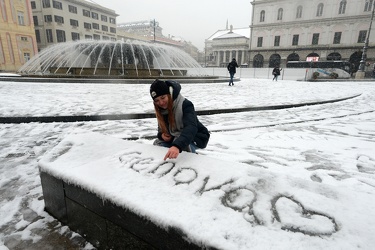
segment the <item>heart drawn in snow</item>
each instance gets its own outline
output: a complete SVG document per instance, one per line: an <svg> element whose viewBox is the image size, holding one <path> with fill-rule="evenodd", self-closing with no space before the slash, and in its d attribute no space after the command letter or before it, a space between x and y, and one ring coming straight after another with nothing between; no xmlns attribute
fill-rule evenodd
<svg viewBox="0 0 375 250"><path fill-rule="evenodd" d="M308 235L312 236L331 235L338 231L338 225L333 218L325 214L309 210L304 208L302 204L291 197L283 196L279 196L274 198L272 202L272 210L274 218L281 224L281 229L293 232L299 232Z"/></svg>

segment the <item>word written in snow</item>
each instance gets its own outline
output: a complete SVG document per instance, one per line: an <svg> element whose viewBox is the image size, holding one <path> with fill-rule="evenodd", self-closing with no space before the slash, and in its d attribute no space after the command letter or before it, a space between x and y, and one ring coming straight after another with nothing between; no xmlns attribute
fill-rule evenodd
<svg viewBox="0 0 375 250"><path fill-rule="evenodd" d="M155 164L155 160L151 157L142 157L140 152L128 152L119 156L119 160L123 166L139 173L153 174L161 178L168 175L172 177L176 185L186 184L188 185L196 181L202 181L202 183L194 193L199 196L211 191L219 191L223 192L221 198L221 204L237 212L243 213L243 218L253 225L262 225L266 223L262 222L254 211L254 205L257 200L257 192L251 188L246 186L236 185L234 179L227 180L215 186L209 185L210 179L210 175L199 179L199 174L196 169L189 167L185 167L179 168L176 163L167 161L163 162L159 164ZM292 197L284 195L279 195L271 200L271 212L272 216L271 220L279 223L282 230L293 232L299 232L307 235L314 236L331 235L340 229L333 218L327 215L309 210L304 208L303 204ZM290 206L290 214L285 216L285 221L282 219L285 214L285 206ZM287 220L290 216L292 213L296 219L291 222ZM323 220L328 226L323 229L321 225ZM284 206L284 208L278 211L280 206ZM295 211L299 211L297 214ZM315 218L316 222L313 221Z"/></svg>

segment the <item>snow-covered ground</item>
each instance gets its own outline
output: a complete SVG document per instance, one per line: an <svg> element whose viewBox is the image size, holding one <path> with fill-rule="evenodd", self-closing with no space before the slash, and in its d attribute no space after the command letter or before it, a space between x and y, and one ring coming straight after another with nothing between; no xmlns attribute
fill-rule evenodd
<svg viewBox="0 0 375 250"><path fill-rule="evenodd" d="M14 73L0 73L0 77L20 77L21 75Z"/></svg>
<svg viewBox="0 0 375 250"><path fill-rule="evenodd" d="M289 249L295 248L308 249L351 249L372 249L375 244L374 198L375 192L375 85L371 82L337 82L333 83L299 82L287 80L276 82L258 79L243 79L230 88L226 83L208 84L182 84L182 94L193 102L197 110L251 107L324 101L357 96L345 101L287 109L222 114L198 117L211 130L211 138L207 148L199 151L199 156L182 154L181 161L187 157L193 162L195 157L199 158L197 165L217 165L220 171L210 173L202 167L209 174L225 181L225 176L234 177L244 188L236 193L230 193L233 197L226 209L241 207L242 211L233 216L232 224L243 218L237 226L245 226L246 233L240 227L231 229L221 225L216 227L219 247L227 249ZM151 147L152 141L141 137L155 135L156 119L60 123L0 124L0 249L35 249L50 246L54 249L81 248L92 249L91 245L45 212L37 162L53 151L62 140L81 141L81 133L94 132L112 138L139 138L134 142L147 148ZM152 112L152 105L147 85L31 83L0 82L0 117L20 116L83 115L98 115ZM201 230L192 232L190 237L205 237L203 226ZM163 224L165 217L155 213L155 220ZM251 240L241 237L234 241L232 237L251 234ZM211 211L220 218L223 207ZM159 147L153 154L160 152L160 160L165 155ZM233 167L223 164L217 162L233 163ZM256 196L255 203L246 204ZM202 224L208 219L202 215Z"/></svg>

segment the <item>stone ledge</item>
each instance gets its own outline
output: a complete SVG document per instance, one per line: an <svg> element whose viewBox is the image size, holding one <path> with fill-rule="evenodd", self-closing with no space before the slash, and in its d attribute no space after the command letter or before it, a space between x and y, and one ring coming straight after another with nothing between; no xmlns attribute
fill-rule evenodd
<svg viewBox="0 0 375 250"><path fill-rule="evenodd" d="M128 210L110 202L102 199L96 195L76 186L67 183L45 172L40 172L46 211L76 232L80 234L98 249L198 249L202 248L183 239L187 237L181 231L176 228L171 227L166 230Z"/></svg>

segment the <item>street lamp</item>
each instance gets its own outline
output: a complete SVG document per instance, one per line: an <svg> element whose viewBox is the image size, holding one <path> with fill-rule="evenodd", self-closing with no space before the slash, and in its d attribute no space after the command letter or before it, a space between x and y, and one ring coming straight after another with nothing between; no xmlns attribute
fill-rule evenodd
<svg viewBox="0 0 375 250"><path fill-rule="evenodd" d="M373 3L372 6L372 13L369 27L367 36L363 50L362 56L357 74L356 73L356 78L359 79L363 79L365 76L365 67L367 56L367 51L369 44L369 40L372 24L372 23L374 16L375 7L375 3Z"/></svg>

